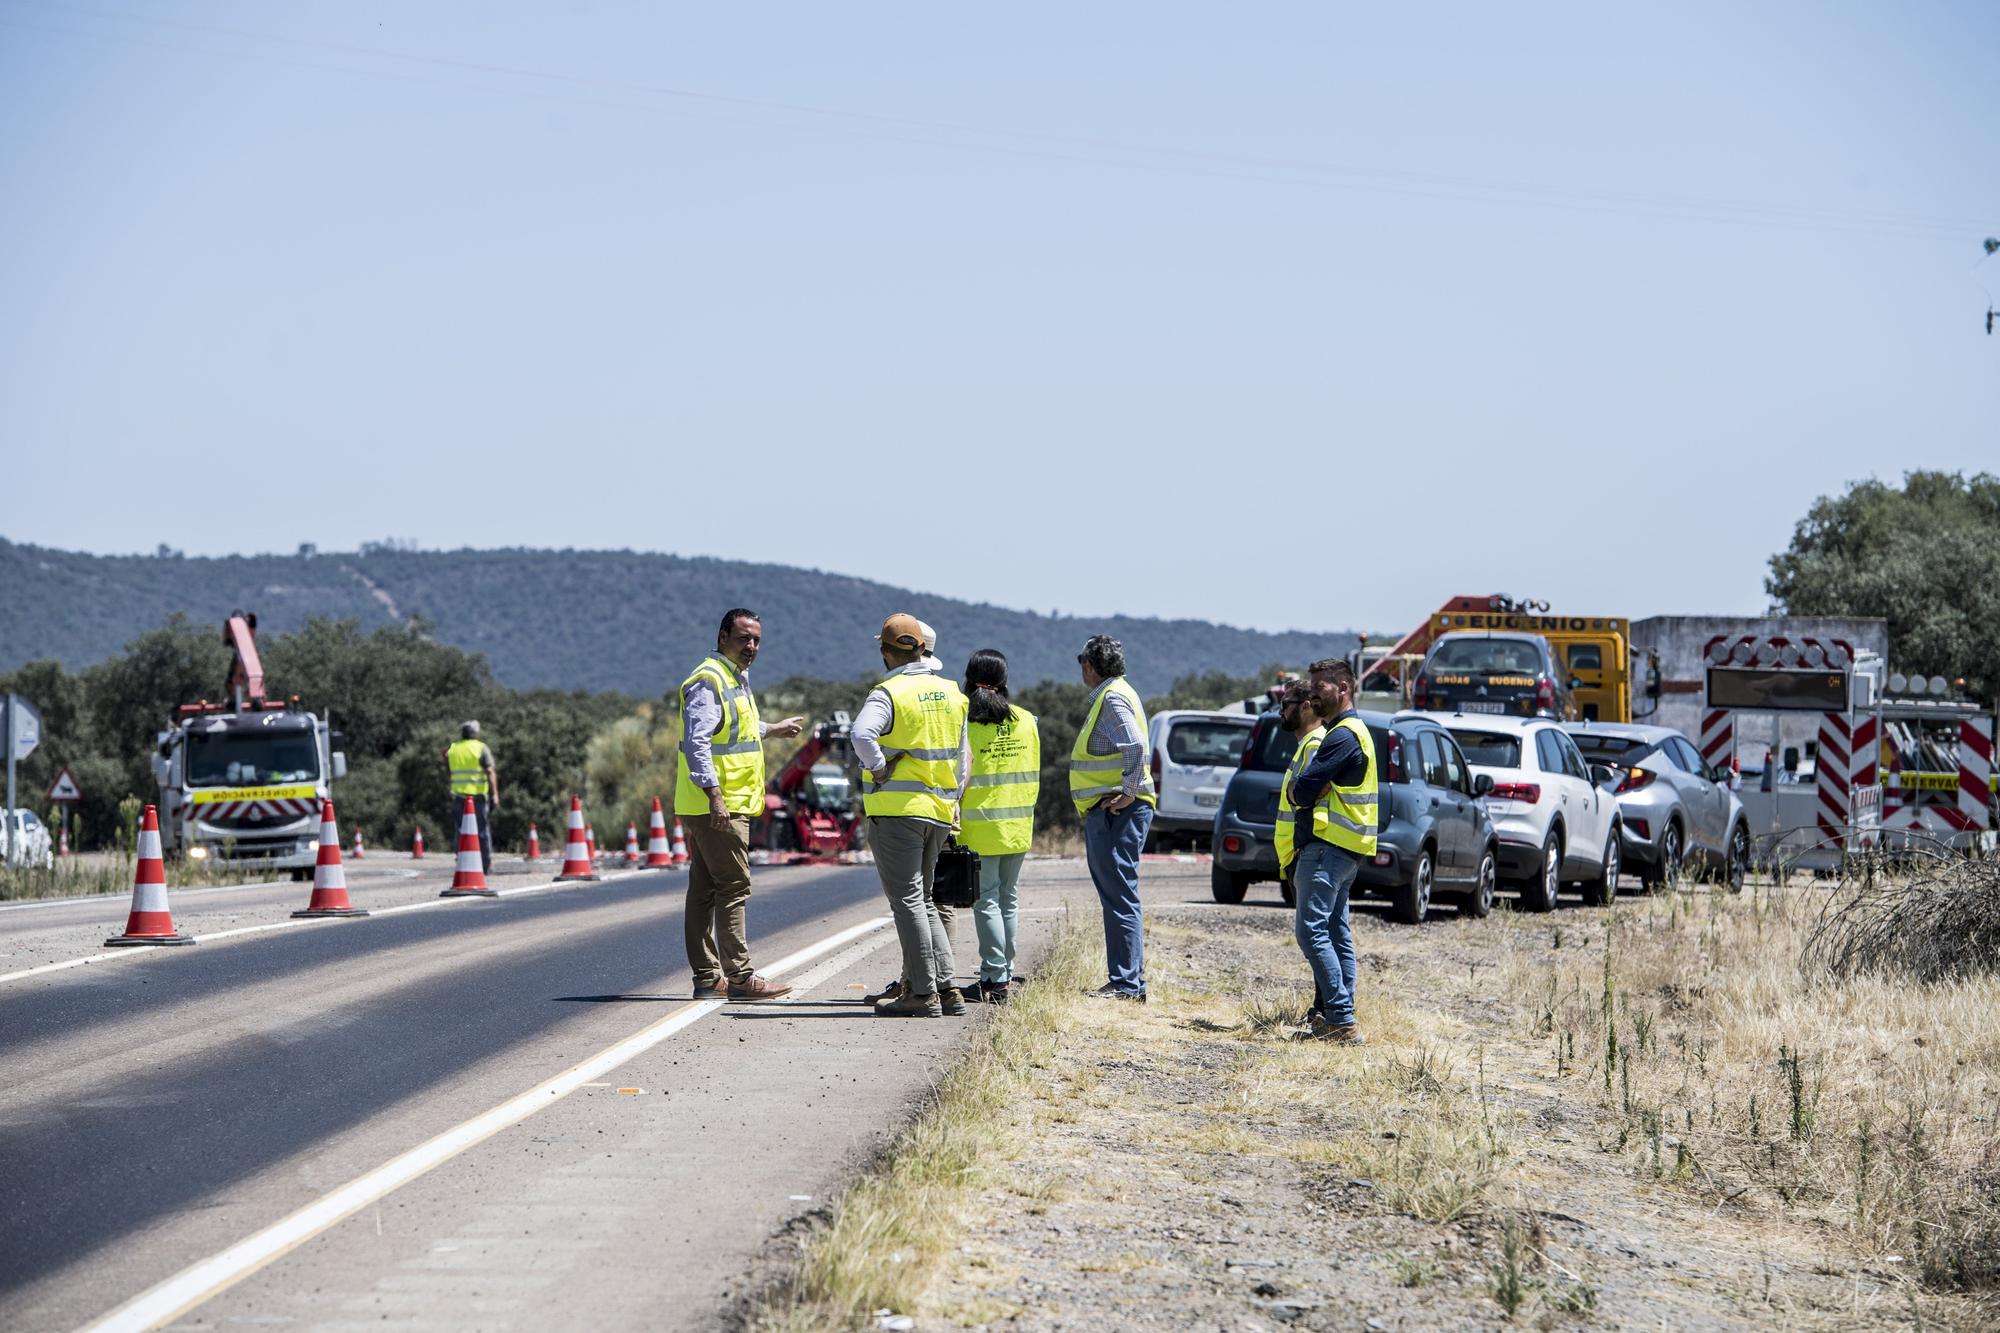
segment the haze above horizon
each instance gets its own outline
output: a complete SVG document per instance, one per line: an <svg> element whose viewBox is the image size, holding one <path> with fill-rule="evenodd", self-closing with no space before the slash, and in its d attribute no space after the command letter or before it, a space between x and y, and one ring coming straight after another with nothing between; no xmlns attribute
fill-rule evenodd
<svg viewBox="0 0 2000 1333"><path fill-rule="evenodd" d="M1337 5L1220 12L1189 5L721 9L637 4L344 6L0 0L0 115L32 132L1 137L0 535L68 550L221 554L410 537L423 547L625 548L818 568L997 606L1203 619L1257 628L1394 627L1456 593L1503 591L1594 614L1760 611L1765 563L1817 495L1910 468L1992 469L2000 407L2000 341L1979 334L2000 261L1978 266L1981 238L2000 233L2000 94L1986 67L2000 44L2000 8L1696 4L1644 15L1573 4L1520 11L1465 4L1413 15Z"/></svg>

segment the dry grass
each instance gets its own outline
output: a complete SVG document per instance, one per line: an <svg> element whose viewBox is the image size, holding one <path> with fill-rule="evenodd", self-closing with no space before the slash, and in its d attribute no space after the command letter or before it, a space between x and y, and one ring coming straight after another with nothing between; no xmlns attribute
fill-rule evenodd
<svg viewBox="0 0 2000 1333"><path fill-rule="evenodd" d="M1992 973L1922 984L1894 974L1834 975L1800 963L1827 896L1821 889L1753 884L1744 895L1679 894L1626 905L1557 945L1550 927L1507 919L1502 988L1525 998L1518 1019L1548 1053L1548 1067L1595 1114L1604 1143L1636 1175L1793 1229L1807 1225L1843 1238L1876 1266L1905 1274L1928 1291L1973 1292L1984 1302L2000 1285L2000 979Z"/></svg>
<svg viewBox="0 0 2000 1333"><path fill-rule="evenodd" d="M96 853L56 859L51 869L0 867L0 902L126 894L132 893L135 870L133 859L113 853ZM282 877L288 872L263 868L247 870L208 860L173 858L164 864L169 887L209 886L257 882Z"/></svg>
<svg viewBox="0 0 2000 1333"><path fill-rule="evenodd" d="M1088 941L1095 933L1063 918L1047 959L940 1080L933 1095L875 1168L858 1180L836 1203L831 1222L812 1236L791 1278L749 1313L749 1326L767 1333L805 1333L870 1325L873 1310L914 1311L951 1250L973 1197L995 1177L1032 1126L1024 1107L1045 1081L1062 1033L1075 1023L1092 962ZM1066 1186L1050 1177L1012 1182L1034 1208L1066 1197Z"/></svg>

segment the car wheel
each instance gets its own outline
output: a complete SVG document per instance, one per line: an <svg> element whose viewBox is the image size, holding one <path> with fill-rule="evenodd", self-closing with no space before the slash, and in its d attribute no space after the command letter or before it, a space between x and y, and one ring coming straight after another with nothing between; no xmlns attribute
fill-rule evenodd
<svg viewBox="0 0 2000 1333"><path fill-rule="evenodd" d="M1614 826L1608 836L1602 859L1602 870L1598 878L1584 882L1584 900L1587 905L1598 906L1608 906L1616 900L1617 882L1621 868L1621 838L1619 829Z"/></svg>
<svg viewBox="0 0 2000 1333"><path fill-rule="evenodd" d="M1522 890L1522 904L1528 911L1547 912L1555 908L1560 885L1562 850L1562 842L1559 834L1552 830L1544 846L1540 874L1524 884Z"/></svg>
<svg viewBox="0 0 2000 1333"><path fill-rule="evenodd" d="M1487 917L1493 908L1497 878L1497 859L1495 851L1490 846L1483 852L1474 888L1465 894L1460 903L1460 910L1463 915L1479 918Z"/></svg>
<svg viewBox="0 0 2000 1333"><path fill-rule="evenodd" d="M1744 888L1750 864L1750 844L1746 826L1738 823L1730 837L1727 863L1724 870L1726 884L1731 894L1740 894Z"/></svg>
<svg viewBox="0 0 2000 1333"><path fill-rule="evenodd" d="M1677 821L1670 821L1662 836L1659 857L1648 880L1649 887L1678 890L1684 871L1684 843L1681 828Z"/></svg>
<svg viewBox="0 0 2000 1333"><path fill-rule="evenodd" d="M1211 893L1216 902L1226 904L1239 904L1244 900L1249 886L1249 880L1246 875L1230 871L1219 865L1211 865Z"/></svg>
<svg viewBox="0 0 2000 1333"><path fill-rule="evenodd" d="M1427 846L1421 850L1409 881L1395 889L1392 902L1395 919L1405 924L1419 924L1423 922L1430 907L1434 886L1434 861L1431 849Z"/></svg>

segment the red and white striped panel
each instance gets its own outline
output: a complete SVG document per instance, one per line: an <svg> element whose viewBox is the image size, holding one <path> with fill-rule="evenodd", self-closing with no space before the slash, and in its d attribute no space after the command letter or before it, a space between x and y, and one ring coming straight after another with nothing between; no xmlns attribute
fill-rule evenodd
<svg viewBox="0 0 2000 1333"><path fill-rule="evenodd" d="M1850 741L1848 725L1843 714L1829 712L1822 715L1815 768L1818 799L1817 823L1823 835L1839 844L1849 819L1849 787L1848 780Z"/></svg>
<svg viewBox="0 0 2000 1333"><path fill-rule="evenodd" d="M1959 783L1957 811L1967 829L1985 830L1991 827L1991 778L1993 771L1993 723L1991 718L1965 719L1961 725L1959 751Z"/></svg>
<svg viewBox="0 0 2000 1333"><path fill-rule="evenodd" d="M1735 748L1732 711L1724 709L1707 709L1703 715L1697 745L1705 762L1711 766L1728 763L1734 755Z"/></svg>
<svg viewBox="0 0 2000 1333"><path fill-rule="evenodd" d="M1863 715L1855 719L1851 735L1849 784L1854 787L1872 787L1877 785L1880 755L1878 720L1874 715Z"/></svg>
<svg viewBox="0 0 2000 1333"><path fill-rule="evenodd" d="M255 812L267 818L303 816L314 813L318 805L317 800L310 798L249 801L218 802L192 806L198 817L214 819L227 818L243 818Z"/></svg>

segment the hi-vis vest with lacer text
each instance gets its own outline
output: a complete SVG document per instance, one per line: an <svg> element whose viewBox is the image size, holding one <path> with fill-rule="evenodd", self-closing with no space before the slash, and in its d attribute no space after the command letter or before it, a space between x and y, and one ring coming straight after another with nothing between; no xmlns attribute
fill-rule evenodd
<svg viewBox="0 0 2000 1333"><path fill-rule="evenodd" d="M1379 794L1376 757L1372 736L1365 723L1350 714L1335 724L1354 735L1367 759L1367 769L1361 781L1352 787L1330 786L1314 805L1313 830L1315 837L1362 857L1373 858L1377 849Z"/></svg>
<svg viewBox="0 0 2000 1333"><path fill-rule="evenodd" d="M1072 750L1069 777L1071 795L1079 814L1084 814L1101 799L1117 795L1121 790L1125 760L1118 751L1106 756L1090 754L1088 747L1108 694L1116 693L1127 702L1133 714L1143 746L1139 767L1140 781L1139 798L1157 807L1157 799L1150 768L1150 749L1143 704L1123 676L1108 679L1098 690Z"/></svg>
<svg viewBox="0 0 2000 1333"><path fill-rule="evenodd" d="M891 727L879 737L879 743L891 760L883 782L863 771L863 808L868 817L919 817L950 824L955 818L960 783L961 742L965 739L968 701L955 682L934 673L897 673L878 686L888 694L892 709Z"/></svg>
<svg viewBox="0 0 2000 1333"><path fill-rule="evenodd" d="M1009 718L997 724L970 723L968 729L973 762L961 812L960 844L984 856L1027 852L1031 847L1041 765L1037 719L1019 706L1010 706Z"/></svg>
<svg viewBox="0 0 2000 1333"><path fill-rule="evenodd" d="M680 703L685 727L688 692L698 681L707 681L723 709L720 724L709 740L712 762L727 811L734 815L757 815L765 808L765 766L758 714L753 696L741 672L726 658L710 655L680 685ZM684 756L677 768L674 808L677 817L710 813L709 795L691 781Z"/></svg>
<svg viewBox="0 0 2000 1333"><path fill-rule="evenodd" d="M1281 876L1287 872L1296 854L1294 807L1290 793L1293 782L1315 755L1325 736L1325 726L1315 727L1300 739L1283 777L1279 795L1277 821L1274 834Z"/></svg>

